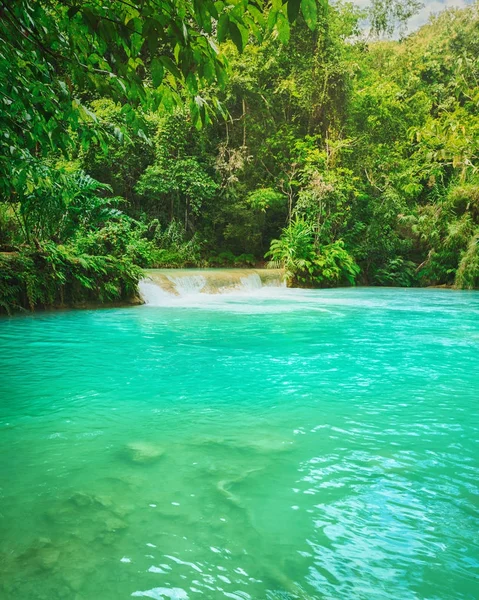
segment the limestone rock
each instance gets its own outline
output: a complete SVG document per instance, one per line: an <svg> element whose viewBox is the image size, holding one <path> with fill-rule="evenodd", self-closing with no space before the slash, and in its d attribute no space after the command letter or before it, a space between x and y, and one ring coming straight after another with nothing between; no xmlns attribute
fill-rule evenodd
<svg viewBox="0 0 479 600"><path fill-rule="evenodd" d="M38 563L44 570L49 570L53 569L56 565L60 556L60 551L52 547L42 548L42 549L38 551L37 557Z"/></svg>
<svg viewBox="0 0 479 600"><path fill-rule="evenodd" d="M75 492L70 498L70 502L75 506L79 508L83 508L92 506L95 502L91 495L83 492Z"/></svg>
<svg viewBox="0 0 479 600"><path fill-rule="evenodd" d="M69 500L75 507L80 508L92 507L94 506L98 508L110 508L113 504L112 500L108 496L98 495L91 494L83 492L76 492L71 496Z"/></svg>
<svg viewBox="0 0 479 600"><path fill-rule="evenodd" d="M119 530L125 529L127 528L127 524L123 521L116 517L112 516L107 518L106 519L104 523L104 528L106 532L115 532Z"/></svg>
<svg viewBox="0 0 479 600"><path fill-rule="evenodd" d="M37 538L25 552L18 556L18 558L24 565L34 569L49 570L54 569L58 562L60 555L60 550L53 546L50 540L46 538Z"/></svg>
<svg viewBox="0 0 479 600"><path fill-rule="evenodd" d="M149 442L131 442L126 447L126 457L132 462L138 464L146 464L155 462L162 457L164 453L164 449Z"/></svg>

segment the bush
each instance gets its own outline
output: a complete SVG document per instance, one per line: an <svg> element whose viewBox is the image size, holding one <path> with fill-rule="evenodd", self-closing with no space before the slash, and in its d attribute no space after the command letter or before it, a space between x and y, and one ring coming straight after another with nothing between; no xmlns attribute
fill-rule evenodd
<svg viewBox="0 0 479 600"><path fill-rule="evenodd" d="M287 285L305 287L328 286L346 283L353 285L360 270L354 259L345 248L342 239L326 245L315 245L314 240L314 232L312 226L302 218L297 217L288 227L284 229L280 238L272 241L270 249L266 256L271 258L269 267L284 267Z"/></svg>
<svg viewBox="0 0 479 600"><path fill-rule="evenodd" d="M142 273L141 269L128 259L120 259L111 255L97 256L81 253L75 248L55 244L50 242L43 247L35 250L25 249L17 253L0 254L0 310L9 313L21 309L31 309L73 305L85 302L104 303L110 302L131 301L136 297L137 285Z"/></svg>
<svg viewBox="0 0 479 600"><path fill-rule="evenodd" d="M466 289L474 289L479 288L479 232L474 236L472 237L466 250L463 254L456 273L455 282L455 287Z"/></svg>
<svg viewBox="0 0 479 600"><path fill-rule="evenodd" d="M374 282L382 286L390 286L411 287L417 283L416 264L410 260L406 260L401 257L395 257L397 258L390 259L385 267L378 269L374 277Z"/></svg>
<svg viewBox="0 0 479 600"><path fill-rule="evenodd" d="M255 258L252 254L248 254L244 253L234 258L234 266L239 267L251 267L255 266L256 262L257 262Z"/></svg>
<svg viewBox="0 0 479 600"><path fill-rule="evenodd" d="M254 266L257 262L254 255L244 253L237 256L230 251L225 251L215 255L210 256L207 261L208 266L215 267L234 267L245 268Z"/></svg>
<svg viewBox="0 0 479 600"><path fill-rule="evenodd" d="M110 221L102 228L85 233L81 232L77 235L73 243L79 252L99 256L112 256L117 258L126 259L142 267L148 267L155 261L155 243L144 237L147 229L145 225L124 216L120 221Z"/></svg>
<svg viewBox="0 0 479 600"><path fill-rule="evenodd" d="M154 220L149 225L147 234L153 245L152 257L150 266L157 267L176 268L202 266L203 262L201 256L202 243L197 234L194 234L192 238L188 240L183 225L175 220L171 221L169 225L163 230L158 220Z"/></svg>
<svg viewBox="0 0 479 600"><path fill-rule="evenodd" d="M344 243L341 239L330 244L320 247L313 262L314 268L312 275L313 280L323 285L335 285L345 283L353 285L360 270L354 259L347 251L344 247Z"/></svg>

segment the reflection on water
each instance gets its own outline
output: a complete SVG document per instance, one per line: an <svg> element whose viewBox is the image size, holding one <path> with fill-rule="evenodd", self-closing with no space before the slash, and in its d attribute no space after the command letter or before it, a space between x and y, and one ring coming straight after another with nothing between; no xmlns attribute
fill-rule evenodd
<svg viewBox="0 0 479 600"><path fill-rule="evenodd" d="M476 401L479 387L479 294L434 290L295 290L261 287L224 294L186 294L157 307L50 313L0 320L0 599L117 600L123 598L277 600L308 599L476 599L479 582L479 418Z"/></svg>

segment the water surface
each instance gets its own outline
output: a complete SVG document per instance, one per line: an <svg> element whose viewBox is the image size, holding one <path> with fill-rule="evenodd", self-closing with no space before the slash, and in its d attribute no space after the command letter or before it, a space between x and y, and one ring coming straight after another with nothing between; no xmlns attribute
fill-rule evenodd
<svg viewBox="0 0 479 600"><path fill-rule="evenodd" d="M0 598L7 600L115 600L140 597L159 599L318 600L454 600L479 598L479 293L442 290L356 289L309 291L264 288L223 295L194 295L128 309L56 312L0 319Z"/></svg>

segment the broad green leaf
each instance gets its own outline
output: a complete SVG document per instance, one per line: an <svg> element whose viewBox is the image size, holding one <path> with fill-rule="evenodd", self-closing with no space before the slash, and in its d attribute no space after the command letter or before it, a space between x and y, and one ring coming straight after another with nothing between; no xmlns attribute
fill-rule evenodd
<svg viewBox="0 0 479 600"><path fill-rule="evenodd" d="M289 22L292 23L296 20L299 14L300 7L301 3L301 0L288 0L287 7L287 11Z"/></svg>
<svg viewBox="0 0 479 600"><path fill-rule="evenodd" d="M176 44L174 50L174 55L177 65L179 62L179 58L181 50L181 48L180 44Z"/></svg>
<svg viewBox="0 0 479 600"><path fill-rule="evenodd" d="M250 5L249 4L248 9L249 14L253 17L256 23L261 26L264 26L265 22L265 18L263 13L255 6L254 5Z"/></svg>
<svg viewBox="0 0 479 600"><path fill-rule="evenodd" d="M151 62L150 69L152 80L154 87L160 86L163 80L164 74L164 66L159 58L155 57Z"/></svg>
<svg viewBox="0 0 479 600"><path fill-rule="evenodd" d="M195 74L190 72L187 76L186 79L186 83L188 90L191 94L196 94L198 91L198 86L196 76L194 75Z"/></svg>
<svg viewBox="0 0 479 600"><path fill-rule="evenodd" d="M179 80L183 79L182 78L181 74L177 66L169 57L165 56L160 56L159 59L165 67L173 76Z"/></svg>
<svg viewBox="0 0 479 600"><path fill-rule="evenodd" d="M229 22L229 30L231 38L233 42L237 48L240 53L243 51L243 38L240 30L237 24L233 22Z"/></svg>
<svg viewBox="0 0 479 600"><path fill-rule="evenodd" d="M229 28L229 19L228 14L222 13L219 19L217 27L217 38L220 43L226 40L228 34Z"/></svg>
<svg viewBox="0 0 479 600"><path fill-rule="evenodd" d="M70 19L74 17L80 10L81 7L79 6L72 6L68 9L67 14Z"/></svg>
<svg viewBox="0 0 479 600"><path fill-rule="evenodd" d="M288 20L282 13L278 13L278 19L277 17L276 27L278 35L278 39L283 43L288 43L290 36L290 25Z"/></svg>
<svg viewBox="0 0 479 600"><path fill-rule="evenodd" d="M316 0L301 0L301 10L304 18L308 26L312 30L316 29L317 22L317 7Z"/></svg>

